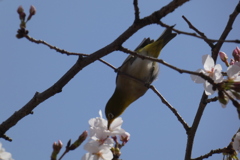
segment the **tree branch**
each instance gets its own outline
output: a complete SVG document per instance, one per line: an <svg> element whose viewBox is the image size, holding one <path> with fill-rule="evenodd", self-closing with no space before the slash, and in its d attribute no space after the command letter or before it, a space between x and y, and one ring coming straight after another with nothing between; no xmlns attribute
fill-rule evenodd
<svg viewBox="0 0 240 160"><path fill-rule="evenodd" d="M222 47L223 43L227 36L230 32L232 30L232 26L234 22L240 11L240 1L235 8L233 12L229 17L229 19L225 28L221 36L220 37L218 42L212 51L212 56L215 61L216 61L217 57L221 47Z"/></svg>
<svg viewBox="0 0 240 160"><path fill-rule="evenodd" d="M53 49L58 52L63 54L70 55L84 56L88 56L88 54L79 53L71 52L67 51L63 49L61 49L48 43L45 41L41 40L37 40L33 38L28 35L23 36L30 41L37 44L42 44L47 46L51 49Z"/></svg>
<svg viewBox="0 0 240 160"><path fill-rule="evenodd" d="M140 17L139 15L140 13L139 14L138 0L134 0L133 2L135 13L135 21L133 22L135 22L139 21Z"/></svg>
<svg viewBox="0 0 240 160"><path fill-rule="evenodd" d="M211 43L214 43L212 42L206 37L204 33L199 31L196 27L195 28L193 24L192 26L192 23L184 16L181 17L186 21L189 26L189 28L193 29L195 31L202 37L200 38L203 38L206 43L212 48L215 46Z"/></svg>
<svg viewBox="0 0 240 160"><path fill-rule="evenodd" d="M188 134L187 144L186 149L185 160L189 160L191 159L193 144L196 132L198 127L206 105L206 100L208 97L204 92L201 99L196 115L191 128ZM230 31L232 27L232 25L235 20L235 19L239 13L240 3L240 2L239 2L233 12L230 16L227 24L221 36L220 37L218 42L212 50L212 56L215 61L216 61L218 54L219 51L222 46L223 42L226 38Z"/></svg>
<svg viewBox="0 0 240 160"><path fill-rule="evenodd" d="M6 120L0 125L0 137L5 138L3 137L7 137L5 134L7 130L8 130L12 127L17 124L18 120L19 121L27 115L32 112L33 109L42 102L51 97L57 93L61 92L63 87L81 70L85 67L89 65L100 58L109 54L114 51L118 50L121 45L130 37L140 29L146 26L154 23L156 24L160 19L176 9L177 8L189 0L173 0L167 5L163 7L159 10L146 17L143 19L141 19L137 22L133 23L130 27L111 43L86 57L82 58L82 56L79 56L79 58L75 64L52 86L44 91L45 92L39 93L37 92L31 100L24 106L13 114ZM25 36L23 36L30 40L32 38ZM42 40L42 44L49 45L43 41ZM56 50L63 51L56 48L52 48ZM23 34L27 34L29 32L27 32Z"/></svg>
<svg viewBox="0 0 240 160"><path fill-rule="evenodd" d="M240 40L239 39L233 40L224 40L210 39L206 37L200 36L195 33L191 33L183 31L181 31L175 28L172 28L172 30L179 34L182 34L192 36L197 38L202 39L205 41L207 41L211 43L219 42L219 41L223 42L234 43L240 43ZM160 23L157 23L163 27L172 27L160 21L158 22ZM211 44L210 48L212 46ZM200 33L202 33L201 31Z"/></svg>
<svg viewBox="0 0 240 160"><path fill-rule="evenodd" d="M187 133L190 128L186 122L184 120L179 114L175 108L170 105L172 104L169 104L167 100L161 95L155 87L151 85L149 88L150 88L154 91L153 92L157 94L162 101L162 103L164 103L174 114L177 118L178 120L183 126L186 131Z"/></svg>
<svg viewBox="0 0 240 160"><path fill-rule="evenodd" d="M160 63L178 72L182 74L182 73L186 73L188 74L200 76L202 78L206 80L210 83L217 88L216 84L214 82L211 78L200 72L199 74L199 72L195 72L187 70L181 69L169 64L161 59L154 58L152 57L139 54L128 49L123 47L120 47L119 50L120 51L131 54L132 55L139 57L143 59L146 59Z"/></svg>
<svg viewBox="0 0 240 160"><path fill-rule="evenodd" d="M223 153L226 149L227 148L222 148L220 149L212 150L208 153L202 156L192 159L190 160L201 160L207 158L208 158L214 154L216 154Z"/></svg>

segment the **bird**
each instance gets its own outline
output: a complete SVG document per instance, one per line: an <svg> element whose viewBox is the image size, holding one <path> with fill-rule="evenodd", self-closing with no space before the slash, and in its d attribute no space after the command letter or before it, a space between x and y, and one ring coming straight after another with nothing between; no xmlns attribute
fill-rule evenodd
<svg viewBox="0 0 240 160"><path fill-rule="evenodd" d="M157 78L159 71L159 67L157 62L148 59L144 59L134 55L129 55L118 69L116 80L116 87L114 93L108 101L105 108L105 115L108 121L107 128L110 129L110 126L113 121L122 114L129 105L145 94L148 89L147 85L149 85ZM178 34L172 32L173 26L165 29L165 30L161 35L156 41L152 40L149 38L145 38L134 51L138 54L155 58L158 58L163 47Z"/></svg>

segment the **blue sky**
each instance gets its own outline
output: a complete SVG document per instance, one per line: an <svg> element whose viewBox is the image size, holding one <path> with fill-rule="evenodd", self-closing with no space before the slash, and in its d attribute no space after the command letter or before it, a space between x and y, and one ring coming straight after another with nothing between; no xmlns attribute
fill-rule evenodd
<svg viewBox="0 0 240 160"><path fill-rule="evenodd" d="M134 22L134 12L132 1L123 0L119 1L96 0L84 1L71 0L45 1L30 0L20 1L1 0L0 5L0 17L1 21L0 28L0 40L1 44L0 51L0 71L2 75L0 79L0 121L2 122L28 102L33 96L36 91L41 92L48 88L58 80L77 60L77 56L67 56L56 52L43 45L37 45L25 39L18 39L15 36L20 24L16 10L21 4L27 12L31 4L37 8L37 13L27 25L30 36L40 39L60 48L73 52L90 54L112 42ZM89 127L88 122L90 118L97 117L99 109L104 111L105 105L114 91L116 73L110 68L97 61L80 71L64 88L62 92L54 96L42 103L34 110L34 114L26 117L8 131L7 135L13 138L13 142L7 142L2 139L0 141L6 150L12 153L14 160L29 159L49 159L52 149L52 143L60 139L65 145L69 139L74 140L85 130ZM131 105L121 117L124 119L123 128L131 134L131 138L127 145L123 147L121 159L184 159L187 136L184 129L172 113L150 89L145 95ZM176 24L176 28L183 31L193 32L182 18L182 15L186 16L193 24L209 38L218 39L223 30L230 15L231 14L239 0L221 0L204 0L200 1L191 1L180 7L174 12L163 18L163 22L169 25ZM233 135L239 129L239 120L235 108L230 104L224 109L220 106L219 101L208 105L201 120L194 143L193 158L209 152L210 150L224 147L228 145ZM159 91L178 111L188 124L192 124L203 90L203 86L192 82L190 76L186 74L180 74L160 64L160 74L158 79L152 83ZM185 35L178 35L162 50L160 58L167 62L180 68L194 71L202 67L201 59L202 55L211 53L211 49L203 40ZM124 47L134 50L144 37L158 38L165 28L155 25L150 25L140 30L124 43ZM140 17L144 17L159 9L170 2L169 0L151 0L147 1L139 0ZM102 58L116 67L120 66L128 54L120 52L114 52ZM240 19L238 16L227 39L240 39ZM65 159L80 159L85 152L82 146L66 155ZM232 51L237 45L233 43L225 43L221 50L231 55ZM221 159L222 155L215 155L208 159L214 160ZM219 59L217 63L223 64Z"/></svg>

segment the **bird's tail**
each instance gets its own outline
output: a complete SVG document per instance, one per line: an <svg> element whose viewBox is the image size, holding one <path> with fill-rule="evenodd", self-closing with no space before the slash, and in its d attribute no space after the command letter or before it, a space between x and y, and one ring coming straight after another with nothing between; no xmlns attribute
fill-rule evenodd
<svg viewBox="0 0 240 160"><path fill-rule="evenodd" d="M167 28L159 38L155 41L149 44L148 44L142 48L137 51L144 53L147 53L147 55L152 57L157 58L159 56L160 52L165 45L178 34L174 33L172 33L172 27L174 26Z"/></svg>
<svg viewBox="0 0 240 160"><path fill-rule="evenodd" d="M172 33L172 28L175 26L171 26L171 27L166 28L164 32L162 34L156 41L162 41L162 48L171 40L177 35L176 33Z"/></svg>

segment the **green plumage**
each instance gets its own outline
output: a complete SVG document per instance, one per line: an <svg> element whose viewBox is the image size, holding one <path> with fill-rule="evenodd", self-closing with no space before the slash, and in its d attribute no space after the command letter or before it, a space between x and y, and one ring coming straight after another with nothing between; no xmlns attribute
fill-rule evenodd
<svg viewBox="0 0 240 160"><path fill-rule="evenodd" d="M156 78L158 74L159 70L158 63L145 59L144 60L140 58L135 56L129 55L123 63L119 70L116 80L116 87L114 92L112 96L109 100L106 106L105 110L105 114L107 118L108 122L108 129L114 119L121 115L124 111L131 103L135 101L140 97L144 95L148 89L145 84L151 84ZM150 56L156 58L158 57L160 53L162 48L172 39L177 35L172 32L172 28L167 28L163 33L156 41L152 41L148 38L143 40L142 43L134 50L139 54Z"/></svg>

